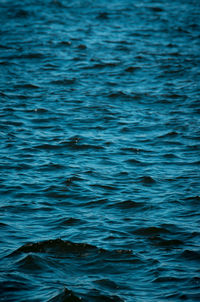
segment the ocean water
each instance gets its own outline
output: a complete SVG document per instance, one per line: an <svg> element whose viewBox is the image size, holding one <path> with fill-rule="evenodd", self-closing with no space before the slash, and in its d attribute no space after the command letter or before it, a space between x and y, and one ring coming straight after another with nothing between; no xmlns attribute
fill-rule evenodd
<svg viewBox="0 0 200 302"><path fill-rule="evenodd" d="M0 301L13 302L131 302L200 301L200 131L199 124L200 102L200 0L176 0L172 1L156 0L109 0L45 0L0 0L0 194Z"/></svg>

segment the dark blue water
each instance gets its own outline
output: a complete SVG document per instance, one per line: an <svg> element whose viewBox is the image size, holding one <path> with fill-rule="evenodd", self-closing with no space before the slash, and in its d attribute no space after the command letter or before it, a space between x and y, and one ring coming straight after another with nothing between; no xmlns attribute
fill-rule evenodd
<svg viewBox="0 0 200 302"><path fill-rule="evenodd" d="M124 301L129 302L200 301L200 197L199 193L200 167L200 130L199 125L200 101L200 0L155 1L151 0L98 1L68 0L24 0L20 1L0 0L0 168L0 301L13 302L78 302Z"/></svg>

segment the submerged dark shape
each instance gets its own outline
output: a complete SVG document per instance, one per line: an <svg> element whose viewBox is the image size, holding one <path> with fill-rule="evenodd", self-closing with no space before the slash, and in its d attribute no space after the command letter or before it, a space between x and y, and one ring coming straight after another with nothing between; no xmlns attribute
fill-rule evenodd
<svg viewBox="0 0 200 302"><path fill-rule="evenodd" d="M66 253L83 253L87 251L99 249L95 246L85 243L74 243L69 241L65 241L61 239L55 239L53 240L48 240L40 242L32 243L28 243L20 247L20 248L13 252L13 254L26 253L55 253L53 252L65 254Z"/></svg>
<svg viewBox="0 0 200 302"><path fill-rule="evenodd" d="M150 185L156 183L155 179L153 177L149 176L142 176L144 177L140 177L140 182L144 184L145 185Z"/></svg>
<svg viewBox="0 0 200 302"><path fill-rule="evenodd" d="M55 296L49 300L47 301L50 302L77 302L81 301L86 302L86 301L79 297L75 295L72 291L67 289L66 287L61 293Z"/></svg>

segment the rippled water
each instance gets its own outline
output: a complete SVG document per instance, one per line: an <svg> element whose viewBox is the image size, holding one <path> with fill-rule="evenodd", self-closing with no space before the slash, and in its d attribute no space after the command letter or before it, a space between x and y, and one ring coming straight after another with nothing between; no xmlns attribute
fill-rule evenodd
<svg viewBox="0 0 200 302"><path fill-rule="evenodd" d="M0 207L1 218L0 223L0 301L98 302L103 301L149 302L158 301L200 301L200 218L199 214L200 204L199 188L200 140L199 122L200 106L200 2L196 0L153 1L109 0L90 1L76 0L20 1L0 0L1 25L0 30L0 172Z"/></svg>

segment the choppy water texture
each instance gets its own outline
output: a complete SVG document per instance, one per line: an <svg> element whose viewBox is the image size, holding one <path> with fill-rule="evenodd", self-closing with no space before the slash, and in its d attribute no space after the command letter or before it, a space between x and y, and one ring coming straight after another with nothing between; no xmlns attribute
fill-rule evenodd
<svg viewBox="0 0 200 302"><path fill-rule="evenodd" d="M200 136L199 125L200 101L200 2L196 0L155 1L151 0L95 1L71 0L23 1L0 0L1 25L0 30L0 136L0 182L1 215L0 226L0 301L97 302L103 301L128 302L200 301L200 236L199 156Z"/></svg>

